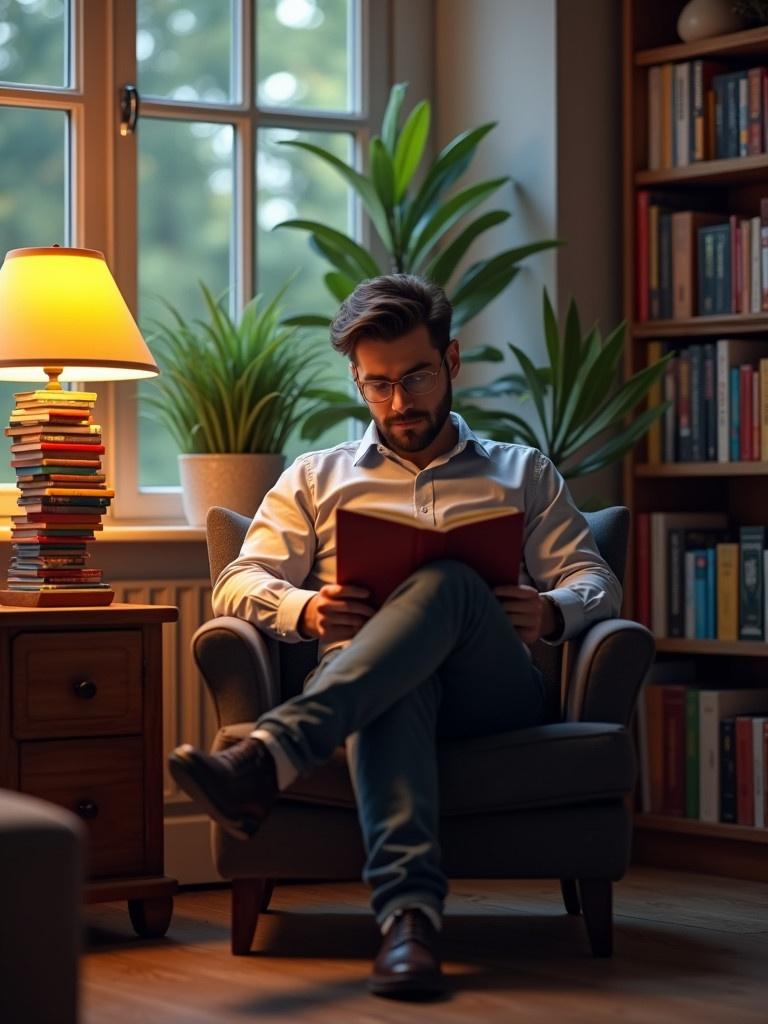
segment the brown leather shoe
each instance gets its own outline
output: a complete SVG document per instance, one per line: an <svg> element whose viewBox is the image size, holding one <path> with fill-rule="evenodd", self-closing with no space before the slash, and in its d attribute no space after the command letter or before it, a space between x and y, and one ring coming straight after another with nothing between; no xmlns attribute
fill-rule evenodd
<svg viewBox="0 0 768 1024"><path fill-rule="evenodd" d="M189 795L201 803L208 813L228 832L236 837L246 839L254 834L268 814L278 794L275 762L265 744L257 738L249 737L219 752L210 755L187 744L176 748L169 756L170 773L179 786Z"/></svg>
<svg viewBox="0 0 768 1024"><path fill-rule="evenodd" d="M397 914L385 936L368 980L369 990L374 994L387 997L414 1000L436 998L445 993L445 982L437 949L437 931L426 915L419 909L406 909Z"/></svg>

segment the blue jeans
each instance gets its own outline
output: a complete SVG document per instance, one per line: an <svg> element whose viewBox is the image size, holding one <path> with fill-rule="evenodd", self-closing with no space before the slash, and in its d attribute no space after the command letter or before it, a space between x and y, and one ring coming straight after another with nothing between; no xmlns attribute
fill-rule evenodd
<svg viewBox="0 0 768 1024"><path fill-rule="evenodd" d="M335 749L345 741L367 857L363 878L372 888L372 908L380 924L399 907L425 903L441 914L447 887L439 850L439 796L436 738L485 735L540 724L545 720L545 694L541 677L497 599L479 576L463 564L445 560L424 566L401 585L344 650L331 651L307 680L302 694L267 712L257 724L275 735L301 774L308 774L331 757Z"/></svg>

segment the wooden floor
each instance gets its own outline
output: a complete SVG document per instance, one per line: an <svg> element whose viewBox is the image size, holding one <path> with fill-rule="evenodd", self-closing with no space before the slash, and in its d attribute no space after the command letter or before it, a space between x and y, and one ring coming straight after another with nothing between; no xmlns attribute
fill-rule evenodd
<svg viewBox="0 0 768 1024"><path fill-rule="evenodd" d="M615 889L615 954L611 961L591 959L581 918L566 917L556 884L536 882L455 882L444 929L443 946L452 992L447 1000L431 1005L395 1003L367 995L364 981L379 940L368 911L366 890L359 884L292 885L277 887L270 912L261 918L252 956L234 959L228 951L229 892L221 889L181 892L167 938L142 942L133 936L123 904L106 904L87 907L88 950L82 961L83 1024L227 1024L246 1021L335 1022L436 1022L476 1024L483 1022L562 1024L672 1024L764 1024L768 1019L768 885L636 868Z"/></svg>

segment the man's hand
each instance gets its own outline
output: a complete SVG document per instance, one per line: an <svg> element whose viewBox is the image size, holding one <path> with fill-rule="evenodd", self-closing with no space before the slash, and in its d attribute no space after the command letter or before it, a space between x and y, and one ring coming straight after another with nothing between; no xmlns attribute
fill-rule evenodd
<svg viewBox="0 0 768 1024"><path fill-rule="evenodd" d="M543 636L550 636L556 628L555 613L550 603L533 587L526 585L503 585L495 588L493 592L500 601L510 621L516 629L523 643L530 646Z"/></svg>
<svg viewBox="0 0 768 1024"><path fill-rule="evenodd" d="M370 596L368 591L362 588L335 584L329 584L322 587L315 596L311 598L303 608L298 624L299 631L303 636L320 638L325 642L333 642L352 639L373 614L376 610L365 602Z"/></svg>

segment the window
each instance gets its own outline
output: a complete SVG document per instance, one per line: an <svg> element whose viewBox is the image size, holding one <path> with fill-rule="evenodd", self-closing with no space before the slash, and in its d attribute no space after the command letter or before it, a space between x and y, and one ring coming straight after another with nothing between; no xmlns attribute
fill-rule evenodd
<svg viewBox="0 0 768 1024"><path fill-rule="evenodd" d="M146 336L154 319L166 315L164 301L193 316L201 312L200 280L216 294L226 294L233 314L257 291L273 292L294 275L285 300L288 311L334 309L322 283L323 266L302 233L272 230L279 221L294 216L318 217L347 231L362 220L343 182L303 151L280 145L287 138L305 138L359 161L371 124L378 124L386 97L387 3L368 0L73 0L0 0L0 249L57 242L102 249ZM139 415L142 394L153 386L150 382L101 385L97 411L108 445L108 472L118 491L113 511L121 519L181 516L175 448L158 424ZM136 84L140 100L136 132L119 132L120 110L108 104L126 84ZM15 500L7 459L0 466L0 511L7 513ZM0 407L9 410L15 385L0 385ZM329 350L329 368L344 380L344 363Z"/></svg>

